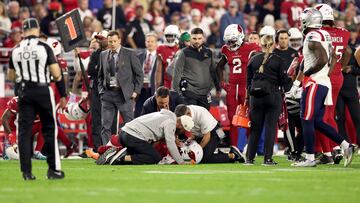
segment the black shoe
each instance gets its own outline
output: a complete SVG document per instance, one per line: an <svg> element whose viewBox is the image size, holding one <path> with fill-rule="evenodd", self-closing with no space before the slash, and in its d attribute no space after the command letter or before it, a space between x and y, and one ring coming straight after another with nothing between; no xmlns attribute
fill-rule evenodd
<svg viewBox="0 0 360 203"><path fill-rule="evenodd" d="M50 180L58 179L62 179L66 176L65 175L63 171L58 171L50 169L48 169L47 178Z"/></svg>
<svg viewBox="0 0 360 203"><path fill-rule="evenodd" d="M334 162L334 164L339 164L343 158L343 153L342 155L341 149L336 149L332 151L332 155Z"/></svg>
<svg viewBox="0 0 360 203"><path fill-rule="evenodd" d="M273 160L273 159L267 159L267 161L266 159L262 165L265 166L274 166L278 164L278 163Z"/></svg>
<svg viewBox="0 0 360 203"><path fill-rule="evenodd" d="M123 163L124 161L124 159L127 154L127 149L126 147L120 150L114 155L110 161L110 163L108 164L113 165L118 165Z"/></svg>
<svg viewBox="0 0 360 203"><path fill-rule="evenodd" d="M37 178L31 173L23 173L22 176L23 174L23 179L26 181L30 180L34 180Z"/></svg>
<svg viewBox="0 0 360 203"><path fill-rule="evenodd" d="M245 161L244 155L243 155L237 147L233 146L230 147L230 152L228 153L233 153L235 156L233 160L235 161L239 161L239 163L244 163Z"/></svg>
<svg viewBox="0 0 360 203"><path fill-rule="evenodd" d="M71 154L77 151L79 151L77 145L74 143L69 146L71 147L67 147L65 156L64 157L64 158L68 158Z"/></svg>
<svg viewBox="0 0 360 203"><path fill-rule="evenodd" d="M334 161L332 157L326 156L324 153L317 161L316 159L316 164L334 164Z"/></svg>
<svg viewBox="0 0 360 203"><path fill-rule="evenodd" d="M96 161L95 163L98 165L101 165L108 164L112 158L117 152L117 148L116 147L112 147L107 150L101 155L99 157Z"/></svg>
<svg viewBox="0 0 360 203"><path fill-rule="evenodd" d="M244 164L245 165L250 165L248 166L254 165L254 160L246 160Z"/></svg>

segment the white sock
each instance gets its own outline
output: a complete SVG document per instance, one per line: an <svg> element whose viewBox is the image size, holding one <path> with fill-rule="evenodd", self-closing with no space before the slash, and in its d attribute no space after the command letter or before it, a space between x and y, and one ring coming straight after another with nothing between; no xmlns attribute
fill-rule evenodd
<svg viewBox="0 0 360 203"><path fill-rule="evenodd" d="M340 150L341 149L339 145L337 146L336 146L332 149L335 150Z"/></svg>
<svg viewBox="0 0 360 203"><path fill-rule="evenodd" d="M340 145L342 149L346 149L349 148L349 144L350 145L345 139Z"/></svg>
<svg viewBox="0 0 360 203"><path fill-rule="evenodd" d="M313 154L306 154L306 159L312 161L316 160L315 159L315 155Z"/></svg>
<svg viewBox="0 0 360 203"><path fill-rule="evenodd" d="M331 157L331 155L332 157L331 152L326 152L323 154L329 157Z"/></svg>

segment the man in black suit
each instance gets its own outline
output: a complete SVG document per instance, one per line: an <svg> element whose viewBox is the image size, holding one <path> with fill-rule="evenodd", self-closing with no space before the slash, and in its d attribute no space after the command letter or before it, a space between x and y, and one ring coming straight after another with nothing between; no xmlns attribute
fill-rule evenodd
<svg viewBox="0 0 360 203"><path fill-rule="evenodd" d="M100 57L100 63L98 81L98 87L102 105L102 109L101 113L102 117L102 129L101 131L102 143L106 143L110 140L111 134L111 128L114 116L119 111L125 124L133 119L133 107L135 99L140 93L143 83L144 76L140 62L134 51L121 46L121 41L120 34L116 31L110 31L108 35L108 41L109 49L101 52Z"/></svg>
<svg viewBox="0 0 360 203"><path fill-rule="evenodd" d="M141 115L143 115L159 111L162 109L166 109L172 111L173 113L176 107L176 106L180 104L184 104L184 100L183 99L177 92L173 91L171 91L167 88L163 86L160 86L156 91L156 93L145 101L142 110Z"/></svg>
<svg viewBox="0 0 360 203"><path fill-rule="evenodd" d="M157 59L156 54L157 42L158 38L156 33L152 32L151 32L146 35L145 46L146 44L146 50L145 50L138 55L138 57L143 68L144 78L143 83L143 87L139 96L136 102L135 110L134 115L135 118L141 115L141 113L142 107L145 101L154 94L155 86L154 79L156 67L156 61Z"/></svg>

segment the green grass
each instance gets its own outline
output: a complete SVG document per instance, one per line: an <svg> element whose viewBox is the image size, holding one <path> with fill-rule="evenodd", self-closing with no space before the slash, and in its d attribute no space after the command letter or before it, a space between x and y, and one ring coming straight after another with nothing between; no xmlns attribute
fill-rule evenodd
<svg viewBox="0 0 360 203"><path fill-rule="evenodd" d="M266 167L259 165L262 157L257 157L257 166L244 166L240 164L192 165L185 166L171 165L135 166L97 166L91 159L75 160L62 160L62 166L66 174L66 179L58 181L50 181L45 178L47 167L46 163L42 161L33 161L33 173L37 177L37 181L27 182L22 180L18 161L0 161L0 203L20 202L29 203L52 203L63 202L67 203L92 202L123 203L134 202L139 203L143 202L170 203L179 202L183 203L188 202L224 202L229 203L262 202L282 202L293 203L297 202L308 203L317 202L340 203L360 202L360 157L356 156L351 167L344 169L342 165L328 166L319 166L315 168L296 168L290 167L290 162L286 161L284 157L274 157L280 164L275 167Z"/></svg>

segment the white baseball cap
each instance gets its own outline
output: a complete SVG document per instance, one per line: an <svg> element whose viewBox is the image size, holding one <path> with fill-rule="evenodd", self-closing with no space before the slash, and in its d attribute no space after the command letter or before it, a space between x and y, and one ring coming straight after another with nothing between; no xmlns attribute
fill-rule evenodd
<svg viewBox="0 0 360 203"><path fill-rule="evenodd" d="M195 8L196 9L192 9L190 14L192 15L190 16L201 16L201 11L200 10Z"/></svg>
<svg viewBox="0 0 360 203"><path fill-rule="evenodd" d="M180 117L180 120L182 125L186 131L192 131L190 130L194 127L194 123L191 117L186 115L184 115Z"/></svg>

